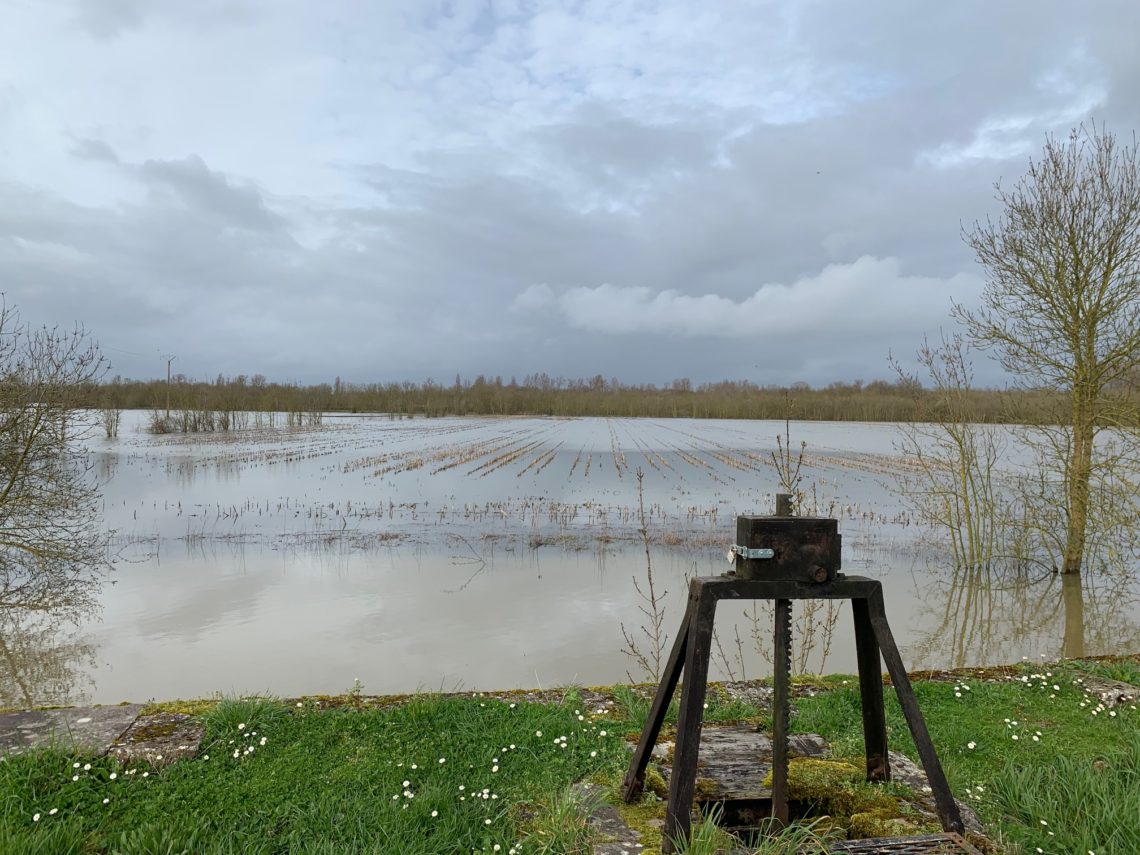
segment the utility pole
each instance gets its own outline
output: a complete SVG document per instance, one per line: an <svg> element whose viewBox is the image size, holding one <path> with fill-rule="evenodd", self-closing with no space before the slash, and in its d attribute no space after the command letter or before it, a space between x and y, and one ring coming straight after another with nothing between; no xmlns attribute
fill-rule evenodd
<svg viewBox="0 0 1140 855"><path fill-rule="evenodd" d="M166 360L166 369L167 373L166 386L166 418L169 419L170 413L170 399L171 377L171 363L177 358L176 355L171 355L169 354L164 357Z"/></svg>

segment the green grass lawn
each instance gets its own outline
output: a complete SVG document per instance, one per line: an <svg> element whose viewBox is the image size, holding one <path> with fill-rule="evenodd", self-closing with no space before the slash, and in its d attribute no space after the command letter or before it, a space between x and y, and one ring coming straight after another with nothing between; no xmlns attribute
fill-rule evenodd
<svg viewBox="0 0 1140 855"><path fill-rule="evenodd" d="M1012 851L1055 853L1059 855L1133 855L1140 852L1140 717L1135 703L1108 710L1086 695L1074 665L1052 668L1025 668L1019 676L996 683L967 679L957 683L923 682L914 684L918 700L953 792L976 809L991 836L1011 844ZM792 729L826 735L837 755L857 756L863 748L858 689L850 687L799 702ZM900 708L888 689L888 742L916 760L917 756Z"/></svg>
<svg viewBox="0 0 1140 855"><path fill-rule="evenodd" d="M242 853L528 853L584 851L584 830L566 794L571 783L586 778L613 783L621 778L629 755L622 736L638 730L646 712L637 695L619 687L609 712L588 708L573 689L556 704L521 703L476 696L457 698L418 696L388 709L318 709L312 701L296 706L266 699L224 701L206 715L207 737L199 756L156 770L144 764L124 767L105 759L41 751L0 761L0 854L5 855L154 855ZM1011 681L918 682L915 690L953 790L979 812L991 836L1010 852L1112 855L1140 853L1140 738L1135 704L1108 711L1086 698L1072 665L1025 672ZM793 729L825 735L837 756L859 758L862 747L857 681L829 680L830 691L796 701ZM708 719L768 721L764 711L712 691ZM887 689L890 746L915 757L903 718Z"/></svg>
<svg viewBox="0 0 1140 855"><path fill-rule="evenodd" d="M528 833L526 815L570 783L620 761L626 752L620 738L581 706L571 693L563 705L518 704L500 700L416 698L389 710L291 708L272 701L225 701L209 714L206 742L199 757L155 771L146 766L122 767L108 760L41 752L0 762L0 853L112 853L128 855L159 853L428 853L509 852Z"/></svg>

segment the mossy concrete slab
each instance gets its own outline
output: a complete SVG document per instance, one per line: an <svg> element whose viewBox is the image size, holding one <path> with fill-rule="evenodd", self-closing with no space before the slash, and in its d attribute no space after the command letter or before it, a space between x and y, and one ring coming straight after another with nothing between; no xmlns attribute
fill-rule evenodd
<svg viewBox="0 0 1140 855"><path fill-rule="evenodd" d="M21 753L30 749L44 747L57 747L64 750L94 754L104 754L121 734L135 721L143 707L137 704L126 704L115 706L100 706L59 709L22 711L0 714L0 755L5 756Z"/></svg>
<svg viewBox="0 0 1140 855"><path fill-rule="evenodd" d="M199 749L204 733L204 723L200 718L181 713L158 713L138 717L114 743L108 753L123 763L143 761L153 766L164 766L177 760L194 756Z"/></svg>

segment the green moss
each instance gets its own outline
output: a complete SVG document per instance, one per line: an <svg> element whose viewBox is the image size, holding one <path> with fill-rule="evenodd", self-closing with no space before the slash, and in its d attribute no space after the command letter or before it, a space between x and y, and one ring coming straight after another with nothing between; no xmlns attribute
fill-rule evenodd
<svg viewBox="0 0 1140 855"><path fill-rule="evenodd" d="M645 789L662 799L666 799L668 795L668 786L662 774L655 768L651 766L646 770L645 777Z"/></svg>
<svg viewBox="0 0 1140 855"><path fill-rule="evenodd" d="M844 785L837 790L827 800L830 812L840 816L853 817L860 813L882 811L892 812L892 815L900 815L907 810L905 801L886 792L878 785L858 782Z"/></svg>
<svg viewBox="0 0 1140 855"><path fill-rule="evenodd" d="M213 710L219 702L218 698L207 699L175 700L149 703L142 710L140 716L176 713L195 716L204 716Z"/></svg>
<svg viewBox="0 0 1140 855"><path fill-rule="evenodd" d="M623 822L638 835L642 848L637 850L642 855L660 855L662 840L662 830L664 823L666 803L647 793L636 803L628 804L617 798L614 805Z"/></svg>
<svg viewBox="0 0 1140 855"><path fill-rule="evenodd" d="M720 791L720 787L714 779L698 776L695 781L694 790L695 801L708 801L716 798Z"/></svg>
<svg viewBox="0 0 1140 855"><path fill-rule="evenodd" d="M810 818L811 829L822 838L847 839L849 835L850 817L825 815L818 817Z"/></svg>
<svg viewBox="0 0 1140 855"><path fill-rule="evenodd" d="M183 721L176 718L135 726L129 733L129 744L135 744L163 738L172 734L182 725Z"/></svg>
<svg viewBox="0 0 1140 855"><path fill-rule="evenodd" d="M852 784L861 780L863 776L859 769L847 762L809 758L792 758L788 765L788 794L791 799L816 802L829 799L846 784ZM764 786L771 788L773 780L770 769L763 781Z"/></svg>
<svg viewBox="0 0 1140 855"><path fill-rule="evenodd" d="M890 807L853 814L850 818L848 834L851 839L859 839L873 837L887 837L917 835L924 830L921 825L898 815Z"/></svg>
<svg viewBox="0 0 1140 855"><path fill-rule="evenodd" d="M666 805L667 786L659 771L651 764L645 773L645 788L638 800L631 804L625 803L620 794L624 777L624 768L613 766L600 770L588 778L589 783L597 785L606 796L606 802L614 807L624 823L637 834L644 848L635 850L641 855L660 855L660 850Z"/></svg>
<svg viewBox="0 0 1140 855"><path fill-rule="evenodd" d="M791 800L812 805L814 813L823 817L826 827L844 831L852 840L868 837L914 834L924 829L903 796L878 785L865 782L862 771L851 762L810 758L795 758L789 761L788 793ZM773 782L770 771L763 782L769 788Z"/></svg>

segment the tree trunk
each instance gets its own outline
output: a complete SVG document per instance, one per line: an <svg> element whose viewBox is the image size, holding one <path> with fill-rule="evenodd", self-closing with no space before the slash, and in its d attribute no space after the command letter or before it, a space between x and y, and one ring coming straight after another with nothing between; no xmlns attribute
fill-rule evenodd
<svg viewBox="0 0 1140 855"><path fill-rule="evenodd" d="M1073 432L1073 444L1066 487L1067 493L1066 499L1068 520L1062 567L1062 574L1077 574L1081 572L1085 547L1089 505L1089 488L1091 475L1093 442L1095 434L1092 401L1089 390L1078 387L1074 391Z"/></svg>

